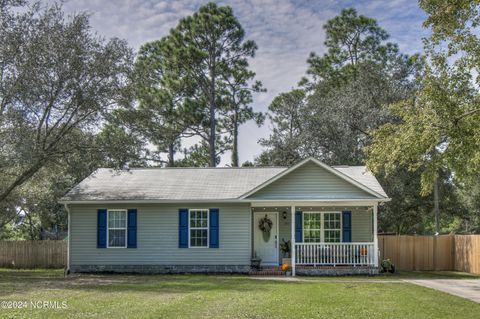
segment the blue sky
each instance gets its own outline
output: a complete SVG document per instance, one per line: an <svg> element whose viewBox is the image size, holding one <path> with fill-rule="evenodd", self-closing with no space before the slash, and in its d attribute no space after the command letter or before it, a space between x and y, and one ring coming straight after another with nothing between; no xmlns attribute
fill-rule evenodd
<svg viewBox="0 0 480 319"><path fill-rule="evenodd" d="M403 53L411 54L422 51L422 37L428 33L421 25L426 16L414 0L381 0L349 1L317 0L305 1L281 0L232 0L230 1L216 1L219 5L230 5L246 31L247 38L255 41L259 48L255 57L251 62L251 67L257 74L257 79L262 81L268 92L256 95L253 106L256 110L266 111L270 102L277 94L294 88L307 69L306 59L311 51L321 54L326 50L323 44L325 35L322 27L327 20L339 14L343 8L354 7L359 13L376 19L380 25L391 35L390 41L397 43ZM118 37L126 39L133 48L137 49L145 42L155 40L167 35L170 29L176 25L179 19L196 11L205 1L105 0L66 0L65 7L66 12L86 11L91 13L91 23L94 30L106 37ZM251 160L261 152L261 147L257 144L258 139L269 135L270 126L267 122L261 129L250 123L240 127L240 162ZM222 165L230 163L227 154L222 161Z"/></svg>

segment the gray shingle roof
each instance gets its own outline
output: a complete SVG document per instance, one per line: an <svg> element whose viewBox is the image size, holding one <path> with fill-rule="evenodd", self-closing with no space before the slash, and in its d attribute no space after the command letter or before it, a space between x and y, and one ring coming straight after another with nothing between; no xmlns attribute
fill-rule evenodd
<svg viewBox="0 0 480 319"><path fill-rule="evenodd" d="M375 177L365 166L333 166L333 168L372 190L383 196L387 198L388 197L384 190Z"/></svg>
<svg viewBox="0 0 480 319"><path fill-rule="evenodd" d="M99 169L72 189L62 198L61 202L75 201L118 200L227 200L236 199L287 169L283 167L269 167L267 168L159 168L133 169L121 171L104 168ZM333 168L383 196L388 197L374 176L362 166L340 166Z"/></svg>
<svg viewBox="0 0 480 319"><path fill-rule="evenodd" d="M128 171L118 171L103 168L98 170L71 190L62 200L80 201L85 200L202 200L210 199L219 200L235 199L246 192L283 171L286 168L171 168L149 169L132 169Z"/></svg>

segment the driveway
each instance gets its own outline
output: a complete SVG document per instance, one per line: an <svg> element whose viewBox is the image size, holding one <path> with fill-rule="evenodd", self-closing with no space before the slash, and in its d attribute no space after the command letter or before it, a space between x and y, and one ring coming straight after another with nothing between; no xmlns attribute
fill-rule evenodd
<svg viewBox="0 0 480 319"><path fill-rule="evenodd" d="M464 298L471 300L475 302L480 303L480 280L478 279L469 280L455 279L420 279L418 280L404 280L407 282L426 287L441 291Z"/></svg>

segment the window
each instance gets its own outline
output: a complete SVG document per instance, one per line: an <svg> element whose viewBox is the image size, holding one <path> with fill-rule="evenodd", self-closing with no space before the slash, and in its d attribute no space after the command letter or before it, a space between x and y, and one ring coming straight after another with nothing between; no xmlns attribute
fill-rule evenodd
<svg viewBox="0 0 480 319"><path fill-rule="evenodd" d="M127 224L127 210L121 210L115 209L117 210L108 210L108 248L126 248Z"/></svg>
<svg viewBox="0 0 480 319"><path fill-rule="evenodd" d="M190 209L189 212L189 247L208 247L208 238L209 218L208 220L209 213L209 209Z"/></svg>
<svg viewBox="0 0 480 319"><path fill-rule="evenodd" d="M321 242L321 214L319 213L304 213L304 242L308 243L311 242Z"/></svg>
<svg viewBox="0 0 480 319"><path fill-rule="evenodd" d="M341 212L304 212L303 217L303 237L305 243L320 242L325 242L329 243L336 242L341 242Z"/></svg>
<svg viewBox="0 0 480 319"><path fill-rule="evenodd" d="M340 213L325 213L323 214L324 220L324 242L330 243L333 242L340 242L341 240L341 218Z"/></svg>

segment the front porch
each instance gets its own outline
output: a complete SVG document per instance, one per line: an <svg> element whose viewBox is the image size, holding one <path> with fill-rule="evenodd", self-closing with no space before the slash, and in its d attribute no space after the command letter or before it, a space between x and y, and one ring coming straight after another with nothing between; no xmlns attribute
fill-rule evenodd
<svg viewBox="0 0 480 319"><path fill-rule="evenodd" d="M286 253L280 249L280 245L290 241L290 259L292 275L349 275L360 274L365 275L376 274L378 269L377 212L377 202L368 202L342 201L336 202L313 202L298 201L286 203L268 202L252 202L252 255L262 259L261 265L266 269L281 265L285 261ZM272 225L269 236L265 236L257 223L264 218L271 219Z"/></svg>

